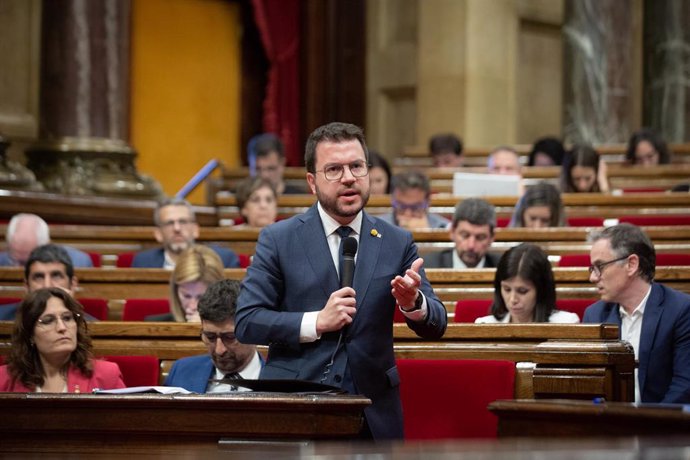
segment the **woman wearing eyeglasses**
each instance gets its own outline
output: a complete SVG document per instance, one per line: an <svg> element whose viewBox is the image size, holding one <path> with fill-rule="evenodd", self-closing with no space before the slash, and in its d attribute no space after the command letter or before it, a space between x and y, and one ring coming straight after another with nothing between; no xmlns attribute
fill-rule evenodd
<svg viewBox="0 0 690 460"><path fill-rule="evenodd" d="M119 367L115 363L94 359L92 353L92 343L88 334L82 306L65 291L58 288L45 288L29 293L19 308L12 335L12 347L5 366L0 366L0 392L90 393L94 388L113 389L125 387Z"/></svg>
<svg viewBox="0 0 690 460"><path fill-rule="evenodd" d="M475 323L524 323L539 322L562 323L580 323L579 317L574 313L562 311L555 309L556 299L555 282L551 265L542 249L534 244L523 243L505 252L497 265L494 283L494 299L491 309L491 315L478 318Z"/></svg>

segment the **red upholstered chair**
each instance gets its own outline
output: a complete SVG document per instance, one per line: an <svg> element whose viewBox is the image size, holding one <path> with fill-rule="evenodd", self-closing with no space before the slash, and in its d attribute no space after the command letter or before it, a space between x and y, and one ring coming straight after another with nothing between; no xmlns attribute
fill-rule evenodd
<svg viewBox="0 0 690 460"><path fill-rule="evenodd" d="M108 319L108 313L109 309L107 300L98 298L78 298L78 300L84 308L85 312L97 319L101 321L104 321Z"/></svg>
<svg viewBox="0 0 690 460"><path fill-rule="evenodd" d="M101 254L93 252L87 252L92 262L93 267L95 268L99 268L102 266L101 255Z"/></svg>
<svg viewBox="0 0 690 460"><path fill-rule="evenodd" d="M121 268L131 268L132 264L135 253L133 252L126 252L118 254L116 262L116 267Z"/></svg>
<svg viewBox="0 0 690 460"><path fill-rule="evenodd" d="M599 227L603 226L604 220L603 218L591 217L568 217L567 220L569 226L574 227Z"/></svg>
<svg viewBox="0 0 690 460"><path fill-rule="evenodd" d="M21 298L9 297L3 297L1 298L0 299L0 305L11 304L18 303L22 301L22 299Z"/></svg>
<svg viewBox="0 0 690 460"><path fill-rule="evenodd" d="M122 318L123 321L143 321L148 316L153 315L164 314L170 312L169 299L126 299L123 309Z"/></svg>
<svg viewBox="0 0 690 460"><path fill-rule="evenodd" d="M496 227L499 228L507 228L510 222L510 218L508 217L498 217Z"/></svg>
<svg viewBox="0 0 690 460"><path fill-rule="evenodd" d="M404 314L401 312L397 306L395 306L394 309L394 323L405 323L406 321Z"/></svg>
<svg viewBox="0 0 690 460"><path fill-rule="evenodd" d="M474 323L477 318L490 314L490 308L493 301L492 299L469 299L465 300L460 300L456 302L455 309L454 322L459 323Z"/></svg>
<svg viewBox="0 0 690 460"><path fill-rule="evenodd" d="M656 193L665 192L666 190L665 188L653 187L629 187L623 188L621 190L623 194L636 193Z"/></svg>
<svg viewBox="0 0 690 460"><path fill-rule="evenodd" d="M558 263L558 267L588 267L590 264L590 254L563 254Z"/></svg>
<svg viewBox="0 0 690 460"><path fill-rule="evenodd" d="M497 418L487 410L487 405L495 400L504 399L514 399L515 364L511 361L485 360L433 360L399 359L397 363L400 379L400 390L404 419L405 440L475 438L497 438Z"/></svg>
<svg viewBox="0 0 690 460"><path fill-rule="evenodd" d="M239 260L240 268L248 268L251 263L251 256L247 254L237 254Z"/></svg>
<svg viewBox="0 0 690 460"><path fill-rule="evenodd" d="M639 215L623 216L619 218L619 223L630 223L639 226L658 226L681 225L690 225L690 215Z"/></svg>
<svg viewBox="0 0 690 460"><path fill-rule="evenodd" d="M583 318L585 309L591 305L595 303L598 299L557 299L556 304L556 309L575 313L579 316L581 323Z"/></svg>
<svg viewBox="0 0 690 460"><path fill-rule="evenodd" d="M125 385L128 387L145 386L155 386L159 385L160 366L159 359L155 356L142 355L144 356L105 356L101 359L117 363L121 371Z"/></svg>

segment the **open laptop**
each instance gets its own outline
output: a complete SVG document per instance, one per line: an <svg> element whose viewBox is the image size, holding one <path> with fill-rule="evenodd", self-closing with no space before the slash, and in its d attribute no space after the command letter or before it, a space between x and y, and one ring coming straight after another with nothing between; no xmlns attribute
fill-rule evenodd
<svg viewBox="0 0 690 460"><path fill-rule="evenodd" d="M520 176L459 172L455 172L453 176L453 195L465 197L492 196L519 196L520 184Z"/></svg>

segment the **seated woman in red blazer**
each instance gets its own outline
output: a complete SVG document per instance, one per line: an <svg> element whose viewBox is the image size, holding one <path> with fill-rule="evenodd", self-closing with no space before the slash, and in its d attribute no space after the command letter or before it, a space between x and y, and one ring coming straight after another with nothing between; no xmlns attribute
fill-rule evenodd
<svg viewBox="0 0 690 460"><path fill-rule="evenodd" d="M45 288L30 292L19 307L12 335L12 347L5 366L0 366L0 392L84 393L89 393L95 388L112 389L125 387L119 367L114 363L93 359L91 340L87 332L87 327L82 306L65 291L59 288Z"/></svg>

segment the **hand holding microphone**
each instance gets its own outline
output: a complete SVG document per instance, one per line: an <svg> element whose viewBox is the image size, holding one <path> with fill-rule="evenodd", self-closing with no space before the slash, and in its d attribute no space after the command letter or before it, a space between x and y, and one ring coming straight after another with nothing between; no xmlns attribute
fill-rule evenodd
<svg viewBox="0 0 690 460"><path fill-rule="evenodd" d="M352 323L353 317L356 313L356 305L355 292L352 286L354 274L354 258L356 254L358 245L357 240L353 237L344 237L341 245L342 251L342 263L340 277L342 288L332 293L326 305L319 313L317 317L316 327L317 335L326 332L339 330Z"/></svg>

